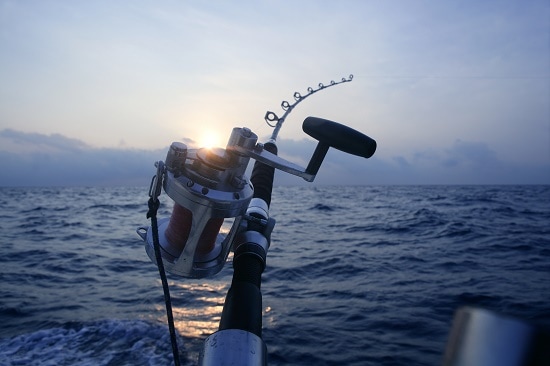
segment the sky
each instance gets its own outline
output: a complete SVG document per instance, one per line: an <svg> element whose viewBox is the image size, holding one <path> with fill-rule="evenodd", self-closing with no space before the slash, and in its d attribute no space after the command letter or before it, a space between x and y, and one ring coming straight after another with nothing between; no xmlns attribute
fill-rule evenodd
<svg viewBox="0 0 550 366"><path fill-rule="evenodd" d="M303 119L312 115L345 124L375 139L379 145L374 157L364 159L331 149L313 184L550 184L550 3L546 0L435 1L431 0L247 1L0 1L0 186L89 185L148 185L157 160L163 160L171 141L183 141L196 148L209 143L224 147L233 127L248 127L265 142L273 130L262 120L268 110L282 116L281 101L293 102L294 91L305 95L308 88L353 75L353 81L322 90L300 103L285 121L277 140L281 157L305 167L317 143L300 130ZM275 184L305 184L303 179L277 172Z"/></svg>

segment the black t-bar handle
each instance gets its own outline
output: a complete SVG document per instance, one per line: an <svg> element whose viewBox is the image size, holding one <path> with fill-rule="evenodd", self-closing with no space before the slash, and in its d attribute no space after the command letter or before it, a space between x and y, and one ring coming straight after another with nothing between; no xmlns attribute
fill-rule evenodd
<svg viewBox="0 0 550 366"><path fill-rule="evenodd" d="M376 150L377 145L375 140L364 134L351 128L333 121L315 117L307 117L303 123L302 128L305 133L319 141L319 142L305 172L316 175L325 156L329 148L332 147L344 152L358 156L368 158L372 156Z"/></svg>

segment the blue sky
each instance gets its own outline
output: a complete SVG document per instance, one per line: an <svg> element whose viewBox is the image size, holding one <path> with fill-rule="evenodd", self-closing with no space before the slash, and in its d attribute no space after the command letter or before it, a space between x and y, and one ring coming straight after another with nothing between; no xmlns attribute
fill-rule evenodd
<svg viewBox="0 0 550 366"><path fill-rule="evenodd" d="M302 102L286 121L279 136L279 151L286 158L305 166L315 145L300 129L304 117L312 115L344 123L378 140L378 151L368 161L331 150L317 178L317 184L473 184L550 183L550 3L546 1L233 1L0 1L0 185L148 184L155 160L164 159L166 148L172 141L194 141L197 146L212 138L223 147L233 127L247 126L265 140L272 132L262 119L267 109L279 114L281 100L291 100L295 91L305 94L308 87L353 75L353 81L321 92ZM277 174L278 184L301 184L301 179Z"/></svg>

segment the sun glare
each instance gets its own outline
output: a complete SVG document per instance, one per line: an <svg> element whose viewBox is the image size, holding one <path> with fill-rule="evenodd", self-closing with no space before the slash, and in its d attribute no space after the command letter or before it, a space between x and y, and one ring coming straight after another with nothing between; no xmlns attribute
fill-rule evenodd
<svg viewBox="0 0 550 366"><path fill-rule="evenodd" d="M215 132L211 131L205 131L202 135L200 140L199 141L199 147L209 148L220 147L221 147L221 139L219 135Z"/></svg>

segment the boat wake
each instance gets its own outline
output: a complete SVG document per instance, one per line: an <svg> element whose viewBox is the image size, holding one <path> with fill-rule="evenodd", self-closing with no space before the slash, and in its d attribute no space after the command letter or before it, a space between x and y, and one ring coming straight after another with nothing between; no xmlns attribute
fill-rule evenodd
<svg viewBox="0 0 550 366"><path fill-rule="evenodd" d="M38 359L41 365L127 365L164 365L173 364L169 335L164 324L157 324L140 320L116 320L110 319L86 323L68 323L61 327L41 330L8 338L0 339L0 364L8 366L35 364ZM180 353L180 359L185 361L185 348Z"/></svg>

